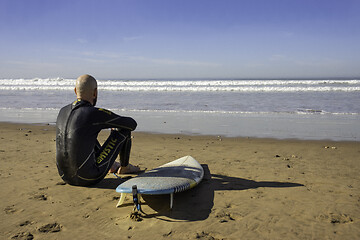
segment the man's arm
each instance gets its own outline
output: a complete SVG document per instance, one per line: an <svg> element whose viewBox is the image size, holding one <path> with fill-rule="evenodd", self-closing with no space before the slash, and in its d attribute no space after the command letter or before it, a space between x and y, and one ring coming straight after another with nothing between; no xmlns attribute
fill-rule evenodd
<svg viewBox="0 0 360 240"><path fill-rule="evenodd" d="M96 114L95 119L93 119L93 124L96 125L101 125L101 128L116 128L127 129L131 131L135 130L137 126L137 123L133 118L129 117L123 117L116 114L108 110L101 108L95 108Z"/></svg>

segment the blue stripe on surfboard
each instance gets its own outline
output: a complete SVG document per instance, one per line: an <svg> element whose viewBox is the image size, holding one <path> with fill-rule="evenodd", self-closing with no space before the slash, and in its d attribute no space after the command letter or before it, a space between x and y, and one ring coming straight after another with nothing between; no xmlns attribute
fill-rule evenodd
<svg viewBox="0 0 360 240"><path fill-rule="evenodd" d="M150 194L157 195L165 194L176 193L181 192L187 190L191 188L191 183L185 183L185 184L170 188L166 189L160 189L162 190L156 189L144 189L138 188L138 193L143 194L147 194L152 195ZM116 190L117 192L122 193L131 193L132 191L132 187L130 188L118 187ZM195 184L194 185L195 187Z"/></svg>
<svg viewBox="0 0 360 240"><path fill-rule="evenodd" d="M204 172L200 164L194 159L190 156L187 156L163 165L150 171L140 175L139 176L126 181L118 186L116 189L117 192L122 193L131 193L133 184L137 186L138 193L143 194L169 194L184 191L189 189L195 186L202 180Z"/></svg>

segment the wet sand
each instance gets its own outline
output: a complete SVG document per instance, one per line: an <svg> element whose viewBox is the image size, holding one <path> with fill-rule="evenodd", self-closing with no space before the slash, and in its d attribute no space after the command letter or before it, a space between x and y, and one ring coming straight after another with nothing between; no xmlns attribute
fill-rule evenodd
<svg viewBox="0 0 360 240"><path fill-rule="evenodd" d="M201 163L205 171L205 176L200 185L186 192L175 194L173 211L169 211L169 196L144 196L142 208L146 214L141 216L141 221L135 221L129 217L133 207L129 197L123 207L114 208L120 196L114 189L123 181L110 174L99 184L88 188L65 185L58 175L55 163L55 126L0 123L0 180L1 210L0 239L259 239L360 239L360 142L310 141L243 138L225 138L218 136L199 136L134 133L131 163L150 169L186 155L191 155ZM104 139L108 133L104 132L99 138Z"/></svg>
<svg viewBox="0 0 360 240"><path fill-rule="evenodd" d="M137 131L161 134L209 135L221 135L229 137L245 137L266 138L285 139L318 140L347 141L360 141L360 115L349 115L289 114L276 113L270 114L248 113L247 114L237 113L185 112L139 111L116 111L116 113L122 116L131 116L138 122ZM0 122L12 122L29 124L38 123L48 123L55 124L59 109L0 109Z"/></svg>

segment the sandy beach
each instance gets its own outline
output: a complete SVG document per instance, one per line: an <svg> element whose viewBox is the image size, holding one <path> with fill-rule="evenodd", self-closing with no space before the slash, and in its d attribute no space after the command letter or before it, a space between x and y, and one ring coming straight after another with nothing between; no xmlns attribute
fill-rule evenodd
<svg viewBox="0 0 360 240"><path fill-rule="evenodd" d="M76 187L65 184L58 175L55 163L55 126L0 123L0 180L1 208L0 239L360 239L360 142L311 141L244 138L224 138L220 136L201 136L134 133L131 163L150 169L186 155L191 155L201 163L205 171L204 179L196 188L175 195L173 211L169 211L169 196L144 196L142 207L145 213L140 221L135 221L129 217L133 207L129 197L124 206L119 208L115 207L120 195L114 189L125 179L119 179L110 174L100 183L92 187ZM100 136L103 140L108 133L104 132Z"/></svg>

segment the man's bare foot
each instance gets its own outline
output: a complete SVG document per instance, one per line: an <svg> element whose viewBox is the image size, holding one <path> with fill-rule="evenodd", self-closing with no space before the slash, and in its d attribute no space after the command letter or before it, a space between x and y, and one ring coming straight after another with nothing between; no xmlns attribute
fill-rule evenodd
<svg viewBox="0 0 360 240"><path fill-rule="evenodd" d="M109 170L109 173L116 173L119 169L120 167L120 163L115 161Z"/></svg>
<svg viewBox="0 0 360 240"><path fill-rule="evenodd" d="M132 165L133 164L127 164L129 165L125 167L121 166L119 168L117 172L119 174L127 174L136 173L140 172L140 167Z"/></svg>

